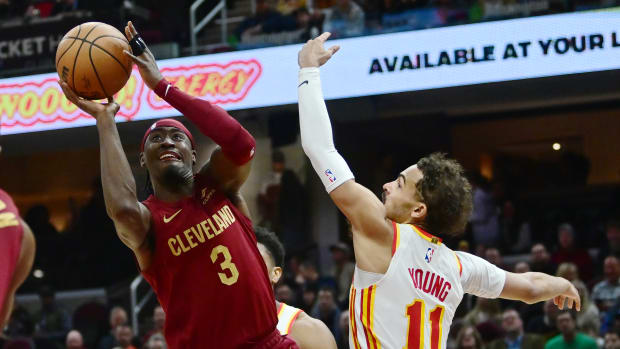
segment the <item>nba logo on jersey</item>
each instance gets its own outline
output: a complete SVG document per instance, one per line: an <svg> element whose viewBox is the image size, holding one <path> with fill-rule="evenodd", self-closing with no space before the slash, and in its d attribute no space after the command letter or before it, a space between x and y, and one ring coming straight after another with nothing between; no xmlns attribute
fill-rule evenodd
<svg viewBox="0 0 620 349"><path fill-rule="evenodd" d="M330 169L326 169L324 173L328 178L331 183L333 183L336 179L336 178Z"/></svg>
<svg viewBox="0 0 620 349"><path fill-rule="evenodd" d="M425 256L425 261L428 263L430 263L433 255L434 253L434 249L430 248L428 248L428 249Z"/></svg>

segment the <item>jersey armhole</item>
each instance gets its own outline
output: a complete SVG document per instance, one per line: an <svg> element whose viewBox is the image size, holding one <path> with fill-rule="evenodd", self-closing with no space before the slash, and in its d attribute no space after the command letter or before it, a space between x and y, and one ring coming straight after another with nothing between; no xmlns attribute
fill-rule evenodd
<svg viewBox="0 0 620 349"><path fill-rule="evenodd" d="M289 335L292 328L293 324L297 319L302 312L304 312L300 309L297 309L297 310L293 316L292 317L289 324L288 325L286 331L287 335L288 333Z"/></svg>
<svg viewBox="0 0 620 349"><path fill-rule="evenodd" d="M396 251L399 246L400 240L400 229L399 225L396 222L392 221L393 231L392 251L392 257L393 257Z"/></svg>
<svg viewBox="0 0 620 349"><path fill-rule="evenodd" d="M460 260L460 259L457 254L453 251L454 255L456 259L459 272L459 276L463 277L462 276L462 264Z"/></svg>

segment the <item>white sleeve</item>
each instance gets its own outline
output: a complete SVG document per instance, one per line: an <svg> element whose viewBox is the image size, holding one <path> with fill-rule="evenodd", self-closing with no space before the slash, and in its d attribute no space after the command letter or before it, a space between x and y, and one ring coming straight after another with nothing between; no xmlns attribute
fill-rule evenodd
<svg viewBox="0 0 620 349"><path fill-rule="evenodd" d="M481 258L465 252L458 251L455 252L461 263L462 267L461 283L465 292L484 298L498 298L504 287L506 276L506 272L485 260Z"/></svg>
<svg viewBox="0 0 620 349"><path fill-rule="evenodd" d="M333 138L331 125L321 87L319 68L302 68L299 72L299 83L298 88L299 100L298 104L299 110L300 131L303 150L310 160L314 169L319 176L328 193L347 181L354 178L353 174L345 161L335 148Z"/></svg>

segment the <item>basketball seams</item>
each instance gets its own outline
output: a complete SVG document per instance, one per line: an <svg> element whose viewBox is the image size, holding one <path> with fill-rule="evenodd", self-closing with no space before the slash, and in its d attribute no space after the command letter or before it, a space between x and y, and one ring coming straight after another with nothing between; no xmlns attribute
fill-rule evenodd
<svg viewBox="0 0 620 349"><path fill-rule="evenodd" d="M85 40L90 34L99 24L95 24L85 36L76 53L73 66L72 73L72 86L74 90L75 88L75 69L78 57L79 57L79 53L83 45Z"/></svg>
<svg viewBox="0 0 620 349"><path fill-rule="evenodd" d="M70 37L80 41L84 42L82 43L86 42L98 48L104 52L116 61L127 75L129 77L132 71L128 71L126 68L119 59L104 48L103 47L96 44L95 45L95 41L101 38L108 37L110 37L120 39L119 37L107 35L103 35L96 38L92 41L89 41L85 39L74 37ZM128 42L125 39L124 42Z"/></svg>
<svg viewBox="0 0 620 349"><path fill-rule="evenodd" d="M98 73L95 65L94 64L92 57L92 49L94 45L91 43L89 50L89 57L91 64L93 70L101 87L104 96L108 96L104 85Z"/></svg>
<svg viewBox="0 0 620 349"><path fill-rule="evenodd" d="M76 42L75 37L69 37L65 38L68 39L72 38L74 39L73 41L66 50L62 53L58 59L55 64L57 71L58 69L58 64L61 60L64 55L69 51L75 42ZM79 38L79 35L81 31L81 25L78 26L78 31L77 35ZM62 40L61 41L62 43ZM60 43L59 44L60 46Z"/></svg>

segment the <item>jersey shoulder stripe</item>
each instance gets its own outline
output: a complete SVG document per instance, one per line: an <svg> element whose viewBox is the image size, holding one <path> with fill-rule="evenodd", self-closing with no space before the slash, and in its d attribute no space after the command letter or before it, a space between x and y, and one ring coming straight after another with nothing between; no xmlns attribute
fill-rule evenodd
<svg viewBox="0 0 620 349"><path fill-rule="evenodd" d="M284 303L280 303L280 305L277 312L278 320L277 328L281 335L285 335L289 334L293 324L296 320L302 311L303 310L288 305Z"/></svg>

